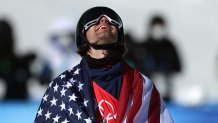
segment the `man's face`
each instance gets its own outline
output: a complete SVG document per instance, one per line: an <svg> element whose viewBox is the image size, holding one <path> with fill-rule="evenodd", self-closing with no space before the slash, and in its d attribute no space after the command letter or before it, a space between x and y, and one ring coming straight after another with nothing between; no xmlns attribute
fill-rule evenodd
<svg viewBox="0 0 218 123"><path fill-rule="evenodd" d="M114 25L110 24L106 17L102 17L97 25L94 25L90 27L86 33L86 37L90 43L101 44L110 44L116 42L118 39L118 30Z"/></svg>

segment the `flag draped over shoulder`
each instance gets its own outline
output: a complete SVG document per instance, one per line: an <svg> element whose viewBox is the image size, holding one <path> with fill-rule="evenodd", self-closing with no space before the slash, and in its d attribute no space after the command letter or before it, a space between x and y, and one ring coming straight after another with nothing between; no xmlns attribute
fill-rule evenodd
<svg viewBox="0 0 218 123"><path fill-rule="evenodd" d="M48 88L43 97L35 118L35 123L96 123L95 111L98 107L97 103L94 98L94 93L92 85L92 81L90 77L88 65L84 59L82 59L81 63L76 66L72 69L66 71L59 76L50 83ZM121 89L120 95L118 100L119 104L116 116L116 122L119 123L123 122L126 123L173 123L171 116L167 109L163 100L160 96L157 90L153 84L150 79L129 67L126 63L123 69L123 83Z"/></svg>

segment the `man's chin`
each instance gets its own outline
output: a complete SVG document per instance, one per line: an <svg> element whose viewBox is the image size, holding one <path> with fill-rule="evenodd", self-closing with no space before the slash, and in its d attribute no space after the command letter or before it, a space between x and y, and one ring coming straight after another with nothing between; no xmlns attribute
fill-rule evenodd
<svg viewBox="0 0 218 123"><path fill-rule="evenodd" d="M98 45L111 44L115 42L116 41L109 39L111 40L105 39L101 39L95 43Z"/></svg>
<svg viewBox="0 0 218 123"><path fill-rule="evenodd" d="M98 37L98 41L95 43L100 44L110 44L116 42L115 39L114 37L113 39L113 36L106 34L104 35L99 35Z"/></svg>

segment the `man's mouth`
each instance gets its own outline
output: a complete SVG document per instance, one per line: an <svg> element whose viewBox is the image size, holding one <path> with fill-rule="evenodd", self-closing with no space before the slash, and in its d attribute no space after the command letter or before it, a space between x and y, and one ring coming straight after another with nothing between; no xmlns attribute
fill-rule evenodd
<svg viewBox="0 0 218 123"><path fill-rule="evenodd" d="M110 30L108 29L110 28L104 25L103 25L99 27L98 30L98 31L102 29Z"/></svg>

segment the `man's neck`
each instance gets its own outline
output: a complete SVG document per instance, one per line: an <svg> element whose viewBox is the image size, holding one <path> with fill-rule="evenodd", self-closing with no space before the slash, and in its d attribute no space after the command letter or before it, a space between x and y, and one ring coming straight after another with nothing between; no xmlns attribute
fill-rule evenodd
<svg viewBox="0 0 218 123"><path fill-rule="evenodd" d="M98 59L100 59L106 57L108 55L108 51L106 50L97 50L91 47L88 52L88 55L93 58Z"/></svg>

